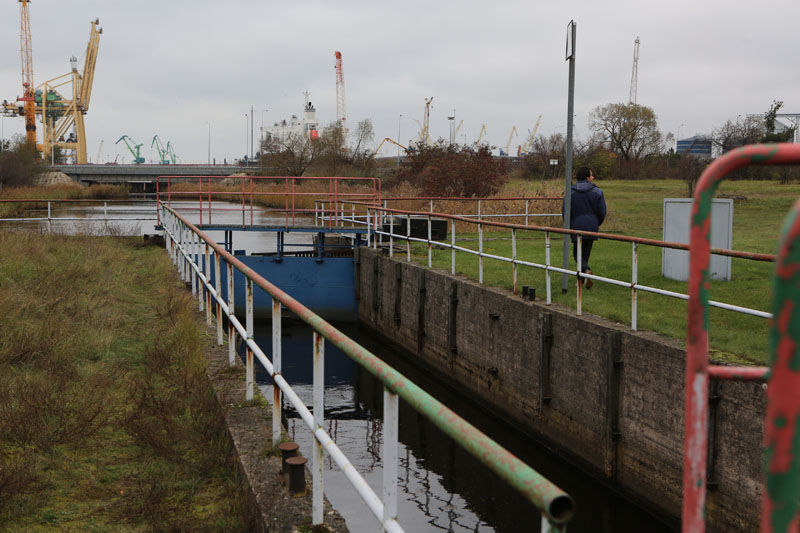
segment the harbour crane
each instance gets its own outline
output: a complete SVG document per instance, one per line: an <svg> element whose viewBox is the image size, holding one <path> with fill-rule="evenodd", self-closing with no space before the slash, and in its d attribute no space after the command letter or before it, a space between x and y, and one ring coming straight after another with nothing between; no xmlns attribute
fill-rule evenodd
<svg viewBox="0 0 800 533"><path fill-rule="evenodd" d="M170 141L168 141L166 148L166 152L169 159L173 165L176 164L177 158Z"/></svg>
<svg viewBox="0 0 800 533"><path fill-rule="evenodd" d="M168 157L168 150L163 145L157 134L156 134L153 139L151 143L151 148L155 147L159 155L159 164L170 164L170 161Z"/></svg>
<svg viewBox="0 0 800 533"><path fill-rule="evenodd" d="M425 98L425 107L423 123L423 129L421 137L423 142L424 142L428 145L432 144L429 133L430 111L430 107L433 97Z"/></svg>
<svg viewBox="0 0 800 533"><path fill-rule="evenodd" d="M337 102L337 119L346 135L347 130L346 125L346 100L344 80L343 70L342 55L340 51L335 51L336 90Z"/></svg>
<svg viewBox="0 0 800 533"><path fill-rule="evenodd" d="M382 140L378 147L372 155L372 159L373 158L377 155L384 143L389 142L397 146L402 149L406 152L408 152L408 148L404 146L398 142L393 140L393 139L387 137Z"/></svg>
<svg viewBox="0 0 800 533"><path fill-rule="evenodd" d="M506 145L505 148L505 152L501 152L500 156L501 155L509 156L510 144L511 146L512 139L516 134L517 136L517 130L515 126L513 126Z"/></svg>
<svg viewBox="0 0 800 533"><path fill-rule="evenodd" d="M77 57L71 57L71 72L44 82L35 90L35 112L41 117L43 128L43 149L45 158L49 157L54 147L73 151L76 164L87 164L87 151L85 134L84 117L89 109L97 58L99 50L99 40L103 30L99 27L100 19L95 19L91 24L89 43L88 42L82 73L78 69ZM71 95L71 99L62 95L58 89L69 85L64 92Z"/></svg>
<svg viewBox="0 0 800 533"><path fill-rule="evenodd" d="M476 146L479 145L483 137L486 133L486 128L485 124L482 124L481 131L480 129L479 135L475 143Z"/></svg>
<svg viewBox="0 0 800 533"><path fill-rule="evenodd" d="M105 140L101 140L99 146L95 163L100 163L100 160L102 152L104 141Z"/></svg>
<svg viewBox="0 0 800 533"><path fill-rule="evenodd" d="M22 78L23 96L17 98L17 102L22 103L17 113L25 118L26 141L31 144L36 145L37 138L35 118L36 114L34 93L33 66L31 36L29 12L28 5L30 0L19 0L20 6L21 23L20 40L21 44ZM13 105L3 103L6 110L13 109Z"/></svg>
<svg viewBox="0 0 800 533"><path fill-rule="evenodd" d="M115 144L117 144L123 140L128 149L131 153L133 157L133 162L136 164L140 164L145 162L144 158L140 156L140 149L143 144L138 144L132 139L127 135L123 135Z"/></svg>
<svg viewBox="0 0 800 533"><path fill-rule="evenodd" d="M534 140L540 126L542 118L541 113L538 118L534 128L532 132L528 129L528 137L526 141L522 146L518 155L524 155L530 152L532 148L532 144Z"/></svg>

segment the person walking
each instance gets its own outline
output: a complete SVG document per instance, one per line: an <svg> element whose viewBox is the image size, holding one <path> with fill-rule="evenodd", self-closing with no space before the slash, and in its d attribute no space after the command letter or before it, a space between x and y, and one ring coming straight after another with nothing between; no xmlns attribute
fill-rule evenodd
<svg viewBox="0 0 800 533"><path fill-rule="evenodd" d="M606 215L606 204L602 190L593 183L594 177L590 168L583 166L578 169L576 174L577 182L571 188L570 229L594 232L598 232L600 226L603 222ZM596 237L582 236L582 264L579 270L584 273L592 274L589 264L589 259ZM573 246L573 257L577 264L577 235L571 235ZM592 288L593 280L588 279L586 283L586 289ZM562 217L564 212L562 201Z"/></svg>

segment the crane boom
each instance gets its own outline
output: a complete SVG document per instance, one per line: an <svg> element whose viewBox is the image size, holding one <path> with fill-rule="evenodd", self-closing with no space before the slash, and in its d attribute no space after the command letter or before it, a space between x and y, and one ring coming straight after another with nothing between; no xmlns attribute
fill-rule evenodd
<svg viewBox="0 0 800 533"><path fill-rule="evenodd" d="M88 112L92 89L96 63L99 50L99 37L102 33L102 28L98 28L100 18L96 18L91 24L90 37L85 57L83 75L79 82L80 86L78 93L78 105L84 114Z"/></svg>
<svg viewBox="0 0 800 533"><path fill-rule="evenodd" d="M635 41L634 48L633 62L629 101L633 104L637 104L638 94L638 71L639 51L640 41L638 35Z"/></svg>
<svg viewBox="0 0 800 533"><path fill-rule="evenodd" d="M408 150L406 147L390 138L387 137L382 140L378 147L372 155L373 158L377 155L384 143L389 142L397 146L407 152Z"/></svg>
<svg viewBox="0 0 800 533"><path fill-rule="evenodd" d="M475 143L477 145L479 145L483 137L486 133L486 128L485 124L482 124L481 131L480 129L479 135Z"/></svg>
<svg viewBox="0 0 800 533"><path fill-rule="evenodd" d="M23 96L17 100L23 102L26 134L26 141L35 145L36 141L35 107L34 94L32 49L30 23L28 4L30 0L19 0L20 4L21 22L21 30L20 32Z"/></svg>
<svg viewBox="0 0 800 533"><path fill-rule="evenodd" d="M517 130L515 126L513 126L506 145L505 150L505 155L509 157L509 151L513 136L517 134Z"/></svg>

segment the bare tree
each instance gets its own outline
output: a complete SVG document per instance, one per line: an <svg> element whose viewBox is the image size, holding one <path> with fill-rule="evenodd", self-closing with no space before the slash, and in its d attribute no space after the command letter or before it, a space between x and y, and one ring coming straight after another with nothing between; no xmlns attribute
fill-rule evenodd
<svg viewBox="0 0 800 533"><path fill-rule="evenodd" d="M317 151L316 142L306 135L297 133L293 133L281 138L272 137L269 141L265 141L262 151L262 164L270 168L279 175L302 176L306 170L314 161Z"/></svg>
<svg viewBox="0 0 800 533"><path fill-rule="evenodd" d="M663 152L664 148L664 141L662 133L658 129L657 117L651 108L631 103L611 103L596 108L590 113L589 126L595 136L603 140L611 151L615 152L626 161L635 160Z"/></svg>

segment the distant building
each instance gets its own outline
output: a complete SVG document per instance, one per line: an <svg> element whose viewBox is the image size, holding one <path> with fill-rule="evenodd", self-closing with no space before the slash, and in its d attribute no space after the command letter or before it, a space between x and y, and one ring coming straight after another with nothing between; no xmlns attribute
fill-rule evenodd
<svg viewBox="0 0 800 533"><path fill-rule="evenodd" d="M712 141L710 137L697 136L678 140L676 151L679 154L686 154L698 157L711 157L712 153Z"/></svg>

